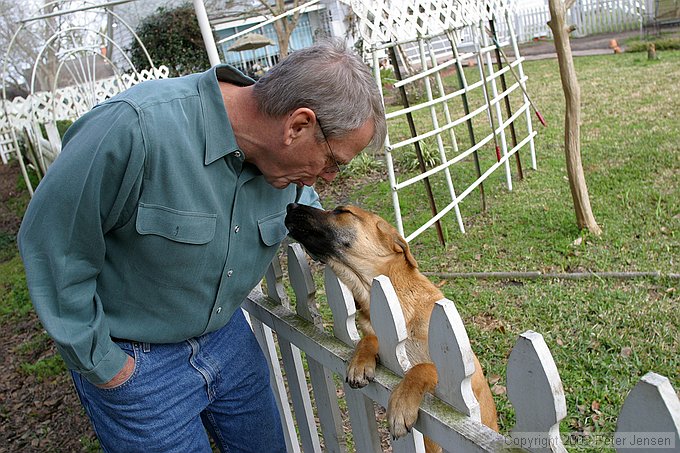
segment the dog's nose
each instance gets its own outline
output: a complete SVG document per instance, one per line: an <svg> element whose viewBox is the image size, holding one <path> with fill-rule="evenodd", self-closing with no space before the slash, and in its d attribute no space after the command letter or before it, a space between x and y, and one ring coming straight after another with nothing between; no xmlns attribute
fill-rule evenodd
<svg viewBox="0 0 680 453"><path fill-rule="evenodd" d="M289 213L294 209L298 208L300 206L296 203L291 203L287 205L287 212Z"/></svg>

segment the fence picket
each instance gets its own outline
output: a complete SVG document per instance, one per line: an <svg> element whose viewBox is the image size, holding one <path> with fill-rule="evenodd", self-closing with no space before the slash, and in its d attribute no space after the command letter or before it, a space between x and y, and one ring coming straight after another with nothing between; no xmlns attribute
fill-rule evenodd
<svg viewBox="0 0 680 453"><path fill-rule="evenodd" d="M518 440L527 439L525 445L536 444L536 438L546 439L548 447L527 448L533 452L567 452L559 437L559 423L566 415L566 402L563 388L558 371L551 354L541 334L532 331L528 331L520 335L508 359L507 374L507 393L516 413L516 424L512 431L511 437Z"/></svg>
<svg viewBox="0 0 680 453"><path fill-rule="evenodd" d="M267 269L265 273L265 281L267 285L267 295L276 302L290 309L290 304L282 281L283 277L283 274L280 262L278 256L275 256Z"/></svg>
<svg viewBox="0 0 680 453"><path fill-rule="evenodd" d="M326 267L324 271L324 282L328 304L333 315L334 331L334 336L342 341L349 346L353 346L357 344L360 338L356 325L356 308L352 294L348 287L338 279L330 267Z"/></svg>
<svg viewBox="0 0 680 453"><path fill-rule="evenodd" d="M287 376L290 394L301 441L303 450L307 453L321 451L318 435L305 374L300 350L294 345L280 338L279 343L281 357ZM289 270L296 267L295 260L288 256L289 272L289 277L293 286L297 287L301 286L299 281L294 282L293 273Z"/></svg>
<svg viewBox="0 0 680 453"><path fill-rule="evenodd" d="M380 362L394 373L403 376L405 371L409 369L411 365L406 353L405 342L408 336L404 316L394 289L389 279L381 275L374 279L371 289L371 299L370 310L372 326L379 340L379 352Z"/></svg>
<svg viewBox="0 0 680 453"><path fill-rule="evenodd" d="M621 439L616 442L621 448L616 450L623 452L641 452L650 450L648 446L637 449L630 449L631 433L667 433L674 436L674 443L676 450L680 449L680 400L674 390L668 378L649 371L642 377L626 398L618 418L616 435L616 439ZM672 451L669 448L657 451Z"/></svg>
<svg viewBox="0 0 680 453"><path fill-rule="evenodd" d="M296 346L286 341L280 339L279 343L281 358L283 362L286 373L291 399L299 433L303 451L307 453L316 452L321 452L320 444L309 393L300 351Z"/></svg>
<svg viewBox="0 0 680 453"><path fill-rule="evenodd" d="M391 443L393 453L425 453L423 441L423 437L421 433L414 429L406 436L398 439L393 439Z"/></svg>
<svg viewBox="0 0 680 453"><path fill-rule="evenodd" d="M382 451L374 408L374 404L372 400L361 392L351 388L346 382L344 388L345 396L347 404L355 447L356 452L379 453Z"/></svg>
<svg viewBox="0 0 680 453"><path fill-rule="evenodd" d="M342 453L346 452L346 448L342 426L342 420L337 400L336 390L332 373L311 357L306 357L320 425L324 438L324 451ZM297 242L288 246L288 257L290 280L296 296L296 312L302 318L313 323L319 331L323 332L323 325L321 316L316 305L315 295L316 291L311 271L308 264L305 253Z"/></svg>
<svg viewBox="0 0 680 453"><path fill-rule="evenodd" d="M475 370L473 355L468 337L462 320L453 302L445 299L436 303L432 312L429 327L429 350L431 358L438 371L438 384L435 390L435 395L461 412L480 422L481 414L480 407L473 393L471 382L471 378Z"/></svg>
<svg viewBox="0 0 680 453"><path fill-rule="evenodd" d="M285 385L285 380L278 359L273 331L256 318L248 316L252 328L255 335L268 363L270 371L270 383L273 390L278 410L282 419L282 425L286 447L286 451L290 453L299 453L301 452L295 428L295 425Z"/></svg>
<svg viewBox="0 0 680 453"><path fill-rule="evenodd" d="M382 275L374 278L371 290L371 302L370 306L371 324L379 340L379 353L380 363L401 377L412 366L406 352L406 342L408 334L404 317L397 295L388 277ZM413 453L422 450L422 436L414 428L408 435L401 439L394 441L392 445L394 453ZM418 442L415 437L420 438Z"/></svg>

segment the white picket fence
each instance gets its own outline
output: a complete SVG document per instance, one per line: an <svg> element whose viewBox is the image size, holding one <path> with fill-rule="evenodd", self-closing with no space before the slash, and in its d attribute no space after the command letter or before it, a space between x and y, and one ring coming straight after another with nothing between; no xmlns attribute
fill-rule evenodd
<svg viewBox="0 0 680 453"><path fill-rule="evenodd" d="M374 404L386 407L390 392L405 371L394 363L407 363L403 343L407 335L402 313L389 279L382 276L374 280L371 295L371 320L380 341L380 364L374 382L359 390L350 388L345 382L346 367L359 336L355 324L356 309L350 292L327 267L324 274L326 296L333 315L333 334L326 332L317 307L316 290L306 255L298 243L287 248L287 266L293 301L286 295L280 262L275 258L266 275L266 296L260 287L252 292L243 305L270 365L272 385L281 411L288 452L381 452L387 439L380 437ZM430 354L440 373L436 396L426 395L414 430L405 438L390 443L394 453L423 451L422 435L428 436L449 452L497 452L506 451L567 452L559 432L559 423L568 414L562 382L548 347L540 333L528 331L520 335L508 359L507 372L507 393L516 413L516 424L507 437L481 425L479 407L473 395L470 380L474 368L470 343L461 319L452 300L442 299L434 308L430 324ZM655 451L679 451L680 402L668 379L651 372L644 376L627 397L618 419L617 433L610 440L620 452L648 451L629 449L632 433L644 433L673 444L668 449ZM338 395L343 392L347 415L340 409ZM353 442L349 442L344 427L350 424ZM589 451L604 451L603 445ZM303 363L306 357L308 377Z"/></svg>
<svg viewBox="0 0 680 453"><path fill-rule="evenodd" d="M647 19L648 12L644 1L636 0L577 0L568 12L567 22L576 26L576 30L571 35L575 37L580 37L602 33L618 32L641 29ZM547 4L539 7L528 8L517 11L513 14L514 18L514 27L519 42L527 42L537 38L552 38L552 32L546 23L551 19Z"/></svg>

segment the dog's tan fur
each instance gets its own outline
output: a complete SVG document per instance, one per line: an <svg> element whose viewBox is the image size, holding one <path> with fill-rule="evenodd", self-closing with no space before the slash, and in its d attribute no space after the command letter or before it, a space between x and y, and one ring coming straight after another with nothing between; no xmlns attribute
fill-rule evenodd
<svg viewBox="0 0 680 453"><path fill-rule="evenodd" d="M372 328L370 318L370 290L373 279L381 274L389 277L401 304L409 336L405 347L413 367L407 371L404 378L395 388L390 396L388 407L388 418L391 434L397 438L406 435L416 421L419 406L425 392L432 392L437 384L437 371L428 354L428 330L430 315L435 303L444 297L439 289L421 273L407 243L394 227L377 215L354 206L341 206L329 212L297 205L291 205L286 220L291 235L303 244L311 254L329 265L340 279L351 289L359 312L358 323L362 336L347 370L347 381L354 388L366 386L374 377L378 352L378 341ZM472 378L473 391L481 407L482 422L498 432L496 408L488 385L479 362L475 356L475 372ZM438 451L439 447L428 439L425 446L428 452Z"/></svg>

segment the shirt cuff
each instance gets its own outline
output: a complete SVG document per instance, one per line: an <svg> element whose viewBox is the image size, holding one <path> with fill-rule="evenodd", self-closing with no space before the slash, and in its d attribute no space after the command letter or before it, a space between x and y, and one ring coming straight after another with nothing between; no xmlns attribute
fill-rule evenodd
<svg viewBox="0 0 680 453"><path fill-rule="evenodd" d="M95 385L101 385L110 381L116 374L122 370L129 356L113 342L111 342L112 346L109 351L93 369L85 371L78 371L81 375L91 383Z"/></svg>

